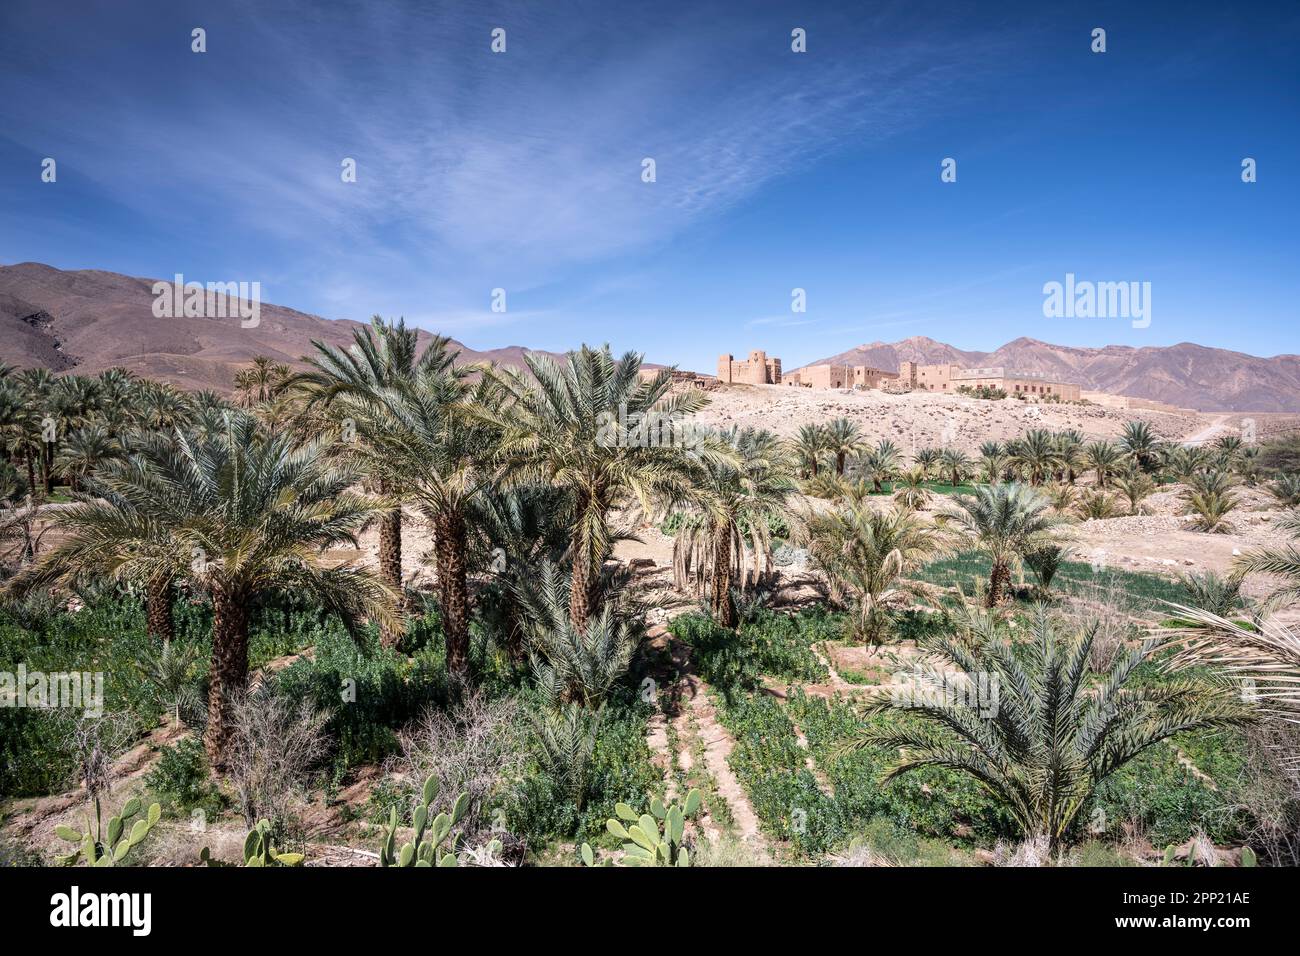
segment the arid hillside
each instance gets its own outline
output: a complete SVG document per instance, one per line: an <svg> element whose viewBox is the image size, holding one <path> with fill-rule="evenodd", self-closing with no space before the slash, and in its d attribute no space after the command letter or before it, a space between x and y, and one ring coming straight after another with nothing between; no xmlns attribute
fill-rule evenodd
<svg viewBox="0 0 1300 956"><path fill-rule="evenodd" d="M152 287L155 279L132 277L98 270L64 271L34 262L0 267L0 360L15 366L45 366L57 372L75 370L80 374L95 374L114 365L189 389L210 389L226 393L232 388L235 369L261 354L293 365L312 350L312 339L338 345L349 343L356 321L327 319L263 302L257 328L243 328L237 318L154 317ZM518 365L525 348L515 347L479 352L458 344L464 360Z"/></svg>
<svg viewBox="0 0 1300 956"><path fill-rule="evenodd" d="M1149 422L1156 433L1165 439L1182 441L1197 438L1202 431L1234 431L1240 428L1241 417L1228 414L1171 413L1064 404L1029 404L1013 399L990 401L956 395L928 393L891 394L880 391L832 391L773 386L730 385L710 393L713 402L698 417L710 425L766 428L790 438L805 424L823 424L831 418L844 417L858 425L867 441L889 438L905 452L928 446L956 446L972 454L983 441L1013 439L1029 428L1077 429L1090 438L1118 437L1127 421L1139 419Z"/></svg>

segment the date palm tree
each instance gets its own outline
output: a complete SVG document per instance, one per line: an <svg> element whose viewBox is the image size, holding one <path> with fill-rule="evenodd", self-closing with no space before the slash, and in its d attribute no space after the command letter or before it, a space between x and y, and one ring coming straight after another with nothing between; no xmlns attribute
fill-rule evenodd
<svg viewBox="0 0 1300 956"><path fill-rule="evenodd" d="M1268 595L1263 604L1265 609L1275 609L1296 602L1300 602L1300 551L1294 541L1282 546L1257 549L1246 552L1234 560L1233 569L1239 574L1254 573L1268 575L1280 580L1280 584ZM1283 514L1275 524L1279 529L1289 533L1295 538L1300 539L1300 511L1293 510Z"/></svg>
<svg viewBox="0 0 1300 956"><path fill-rule="evenodd" d="M978 548L989 555L991 566L986 602L992 608L1002 601L1011 580L1012 570L1028 552L1058 543L1056 533L1064 519L1052 513L1048 499L1035 489L1018 483L976 487L972 494L954 496L952 503L941 514L941 518Z"/></svg>
<svg viewBox="0 0 1300 956"><path fill-rule="evenodd" d="M933 447L926 447L917 451L914 457L914 465L922 469L923 477L928 478L937 468L942 453L941 449Z"/></svg>
<svg viewBox="0 0 1300 956"><path fill-rule="evenodd" d="M818 478L822 459L829 453L829 444L826 431L821 425L808 424L801 427L794 444L795 452L800 462L801 478Z"/></svg>
<svg viewBox="0 0 1300 956"><path fill-rule="evenodd" d="M939 465L942 470L948 474L950 484L954 489L960 484L970 466L970 460L964 452L956 448L944 448L940 454Z"/></svg>
<svg viewBox="0 0 1300 956"><path fill-rule="evenodd" d="M1182 481L1186 480L1194 474L1207 468L1210 463L1208 452L1203 447L1192 447L1181 445L1171 445L1163 449L1160 458L1162 470L1166 476Z"/></svg>
<svg viewBox="0 0 1300 956"><path fill-rule="evenodd" d="M1232 477L1223 470L1199 471L1190 476L1183 494L1186 514L1196 516L1191 526L1197 530L1215 533L1230 533L1233 529L1226 516L1237 507L1237 500L1232 490L1234 483Z"/></svg>
<svg viewBox="0 0 1300 956"><path fill-rule="evenodd" d="M522 485L511 488L486 487L470 501L469 519L472 565L486 571L498 586L490 601L479 603L485 612L494 614L496 624L512 657L519 661L524 654L522 605L518 597L536 577L538 568L545 564L559 566L567 549L572 521L572 500L565 490L547 485Z"/></svg>
<svg viewBox="0 0 1300 956"><path fill-rule="evenodd" d="M888 605L895 598L914 591L918 586L906 581L905 575L924 561L941 553L946 544L939 529L906 509L876 509L865 503L809 516L806 520L806 536L812 558L827 575L835 593L848 595L853 603L850 625L851 636L869 643L879 643L894 616Z"/></svg>
<svg viewBox="0 0 1300 956"><path fill-rule="evenodd" d="M1145 473L1135 468L1122 472L1114 480L1115 489L1129 502L1129 515L1136 515L1143 500L1155 491L1155 484L1152 478Z"/></svg>
<svg viewBox="0 0 1300 956"><path fill-rule="evenodd" d="M920 464L900 473L894 487L894 500L904 509L915 511L922 509L930 499L931 495L925 484L927 478L925 469Z"/></svg>
<svg viewBox="0 0 1300 956"><path fill-rule="evenodd" d="M980 463L983 470L985 482L991 484L999 482L1011 461L1005 447L997 441L984 441L980 447Z"/></svg>
<svg viewBox="0 0 1300 956"><path fill-rule="evenodd" d="M506 396L497 378L479 365L458 363L459 351L451 349L448 337L434 336L415 360L410 377L398 375L386 380L369 380L369 370L356 375L344 396L359 438L348 450L365 473L383 478L386 488L417 504L433 531L441 619L447 643L447 663L450 673L468 677L470 595L468 585L469 516L476 496L492 486L497 429L489 419ZM391 512L394 504L389 500L384 509Z"/></svg>
<svg viewBox="0 0 1300 956"><path fill-rule="evenodd" d="M1069 837L1072 825L1101 783L1144 751L1181 732L1242 726L1253 720L1255 710L1224 686L1185 679L1137 684L1133 674L1155 651L1158 643L1150 640L1118 657L1105 673L1092 674L1088 659L1101 628L1096 622L1071 635L1061 635L1047 609L1039 609L1028 638L1013 649L1005 631L993 625L963 634L920 637L918 644L927 654L918 668L916 683L903 700L906 710L922 720L893 720L858 735L851 745L879 747L901 754L886 776L887 780L927 767L945 768L972 776L1006 808L1027 839L1044 840L1053 854ZM877 704L875 713L898 715L897 700Z"/></svg>
<svg viewBox="0 0 1300 956"><path fill-rule="evenodd" d="M701 463L695 480L697 520L684 521L674 541L674 570L679 588L692 579L709 596L711 613L720 625L733 629L738 622L733 590L735 578L745 572L745 543L747 538L753 558L753 579L742 580L742 587L760 582L765 571L770 570L771 544L769 518L781 515L788 497L794 492L793 466L782 442L769 431L732 428L718 434L717 440L730 448L733 458L715 458Z"/></svg>
<svg viewBox="0 0 1300 956"><path fill-rule="evenodd" d="M371 326L354 329L352 346L346 350L313 340L316 355L308 359L311 370L291 378L289 387L306 395L309 408L318 403L341 420L351 423L361 441L373 439L369 432L386 421L385 417L366 414L375 392L411 383L417 374L418 332L405 326L404 318L390 324L377 315L372 317ZM403 592L402 563L402 510L400 503L384 511L379 520L379 564L381 578L400 596ZM370 456L366 461L374 488L381 494L396 492L393 476L386 471L383 456ZM391 644L397 635L386 635L386 642Z"/></svg>
<svg viewBox="0 0 1300 956"><path fill-rule="evenodd" d="M53 493L53 459L57 434L57 421L52 413L52 400L58 382L51 372L44 368L30 368L20 371L15 378L26 411L27 445L35 461L41 489L46 497ZM34 481L31 488L35 494L38 487Z"/></svg>
<svg viewBox="0 0 1300 956"><path fill-rule="evenodd" d="M1087 467L1094 471L1097 486L1103 489L1107 487L1109 478L1118 472L1126 453L1122 448L1111 442L1103 440L1099 440L1088 444L1084 450L1084 461Z"/></svg>
<svg viewBox="0 0 1300 956"><path fill-rule="evenodd" d="M1039 486L1055 471L1060 462L1059 448L1051 432L1045 429L1030 429L1021 438L1009 443L1008 449L1016 465L1021 469L1031 486Z"/></svg>
<svg viewBox="0 0 1300 956"><path fill-rule="evenodd" d="M1269 486L1269 490L1283 507L1293 508L1300 504L1300 474L1282 474Z"/></svg>
<svg viewBox="0 0 1300 956"><path fill-rule="evenodd" d="M1057 477L1072 485L1075 483L1078 469L1084 464L1084 437L1082 433L1076 430L1065 430L1055 434L1054 439L1056 444L1058 463L1062 473Z"/></svg>
<svg viewBox="0 0 1300 956"><path fill-rule="evenodd" d="M859 463L863 473L872 483L873 493L879 494L883 491L882 482L890 479L896 474L901 462L901 451L891 440L881 439L875 446L868 449L860 456Z"/></svg>
<svg viewBox="0 0 1300 956"><path fill-rule="evenodd" d="M835 457L835 472L837 476L843 477L847 458L857 453L863 447L860 429L846 418L841 417L833 420L825 426L825 432L828 451Z"/></svg>
<svg viewBox="0 0 1300 956"><path fill-rule="evenodd" d="M1161 442L1146 422L1137 420L1126 423L1120 442L1122 448L1133 457L1141 469L1148 472L1153 471L1159 459Z"/></svg>
<svg viewBox="0 0 1300 956"><path fill-rule="evenodd" d="M243 407L250 409L269 402L282 391L290 377L289 366L262 355L254 357L249 366L239 369L235 375L235 386L238 403Z"/></svg>
<svg viewBox="0 0 1300 956"><path fill-rule="evenodd" d="M104 425L91 423L71 431L62 442L55 460L55 470L68 477L71 491L79 491L79 482L106 462L121 457L123 450Z"/></svg>
<svg viewBox="0 0 1300 956"><path fill-rule="evenodd" d="M0 437L8 454L21 457L26 467L27 492L37 494L37 480L36 461L43 451L41 442L40 415L28 399L27 391L19 380L7 378L0 385Z"/></svg>
<svg viewBox="0 0 1300 956"><path fill-rule="evenodd" d="M1240 435L1222 434L1215 439L1213 446L1225 459L1225 465L1229 467L1234 466L1246 447L1244 440Z"/></svg>
<svg viewBox="0 0 1300 956"><path fill-rule="evenodd" d="M281 437L267 437L248 414L232 412L225 434L204 438L182 432L144 437L128 460L109 463L86 483L91 497L60 510L56 519L65 541L13 581L14 588L49 587L87 573L145 585L161 577L186 577L211 597L213 614L206 749L214 768L226 766L236 697L245 690L248 673L249 608L260 594L281 588L311 595L353 628L367 614L383 619L393 615L393 594L376 578L355 564L327 564L322 554L334 545L355 544L353 533L377 510L376 502L349 491L356 475L334 466L326 457L324 438L297 448Z"/></svg>
<svg viewBox="0 0 1300 956"><path fill-rule="evenodd" d="M610 519L615 510L634 503L648 513L658 504L675 504L687 499L696 464L715 453L707 441L699 442L686 417L706 406L708 398L698 390L671 392L672 376L667 369L646 378L641 375L642 356L632 351L615 360L608 347L593 349L585 345L561 363L541 354L523 356L535 385L521 375L498 371L493 375L510 397L504 412L493 418L502 431L499 478L505 483L549 483L565 489L573 496L574 513L569 558L571 564L570 611L574 626L581 631L593 607L600 603L601 565L609 554L615 532Z"/></svg>

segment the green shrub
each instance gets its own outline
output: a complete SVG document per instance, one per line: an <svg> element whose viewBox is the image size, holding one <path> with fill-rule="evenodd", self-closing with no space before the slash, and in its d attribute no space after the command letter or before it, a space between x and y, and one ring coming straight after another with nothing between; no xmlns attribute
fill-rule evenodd
<svg viewBox="0 0 1300 956"><path fill-rule="evenodd" d="M449 697L441 632L413 658L381 645L375 633L364 634L358 642L344 633L325 632L318 638L313 656L298 659L275 676L278 691L293 701L309 700L316 708L330 712L329 730L336 764L344 768L379 762L397 749L397 731L431 704L445 705Z"/></svg>
<svg viewBox="0 0 1300 956"><path fill-rule="evenodd" d="M926 768L882 784L883 777L897 756L874 746L842 753L843 742L858 735L867 724L839 697L832 701L810 697L797 690L789 698L790 709L806 737L817 762L831 782L839 809L850 829L859 830L877 818L886 818L896 825L920 834L948 840L962 839L986 844L1014 833L1010 818L979 784L967 775L938 768ZM871 717L868 723L899 717Z"/></svg>
<svg viewBox="0 0 1300 956"><path fill-rule="evenodd" d="M1086 821L1101 820L1104 824L1104 834L1113 838L1122 836L1124 823L1135 822L1153 845L1181 844L1191 838L1197 830L1202 830L1218 845L1243 839L1246 819L1233 797L1229 778L1217 792L1197 777L1179 761L1177 751L1166 741L1144 752L1099 786L1092 807L1079 818ZM1234 757L1225 752L1212 761L1202 752L1193 763L1207 762L1214 771L1225 774ZM1193 746L1192 735L1181 735L1171 741L1180 747ZM1098 808L1105 816L1097 816Z"/></svg>
<svg viewBox="0 0 1300 956"><path fill-rule="evenodd" d="M170 747L163 748L158 761L145 778L146 785L168 813L178 816L185 816L197 809L214 818L225 808L226 800L212 781L203 744L198 738L189 737Z"/></svg>
<svg viewBox="0 0 1300 956"><path fill-rule="evenodd" d="M606 829L606 821L615 814L615 804L644 802L647 794L662 793L663 777L646 743L647 725L653 710L649 704L639 701L629 687L622 687L607 702L600 722L580 807L576 805L561 783L553 778L539 765L532 766L506 805L506 823L511 832L538 844L556 837L613 846L613 842Z"/></svg>
<svg viewBox="0 0 1300 956"><path fill-rule="evenodd" d="M729 758L729 763L748 793L751 802L765 829L779 839L790 842L796 850L808 855L821 855L848 837L842 813L836 801L821 792L814 777L805 764L806 752L798 745L794 727L778 702L770 696L755 695L721 709L720 716L738 741Z"/></svg>

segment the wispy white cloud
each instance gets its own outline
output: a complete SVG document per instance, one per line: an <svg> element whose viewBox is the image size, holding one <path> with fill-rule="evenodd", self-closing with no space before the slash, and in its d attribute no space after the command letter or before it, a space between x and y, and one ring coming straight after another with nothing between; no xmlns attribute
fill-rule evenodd
<svg viewBox="0 0 1300 956"><path fill-rule="evenodd" d="M791 55L784 18L719 19L720 8L682 6L668 16L658 5L612 18L596 4L574 4L562 11L521 4L486 11L393 4L343 12L304 2L209 13L208 55L181 50L135 72L128 61L143 44L160 43L157 32L133 39L136 51L92 49L77 74L19 77L34 104L93 90L94 110L24 110L12 134L32 147L56 141L105 195L145 213L195 217L190 228L211 230L233 244L241 235L295 250L299 282L312 282L343 309L363 299L382 308L389 287L427 296L440 322L473 325L483 290L500 285L518 293L543 287L575 268L653 247L738 204L768 184L852 143L890 135L952 92L956 79L944 67L965 54L901 33L860 57L824 57ZM488 30L499 23L508 30L508 53L489 53ZM358 182L340 182L340 162L348 156L358 163ZM657 183L640 181L642 158L656 159ZM872 26L860 12L853 26L869 34ZM119 19L103 29L129 32Z"/></svg>

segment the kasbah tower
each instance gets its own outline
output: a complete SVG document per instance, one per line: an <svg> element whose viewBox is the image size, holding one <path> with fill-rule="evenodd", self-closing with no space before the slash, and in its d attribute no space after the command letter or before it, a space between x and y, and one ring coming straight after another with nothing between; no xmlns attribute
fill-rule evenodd
<svg viewBox="0 0 1300 956"><path fill-rule="evenodd" d="M767 384L776 385L781 384L781 360L777 358L768 358L765 351L761 350L750 351L748 361L735 361L731 353L719 356L717 376L721 383Z"/></svg>

